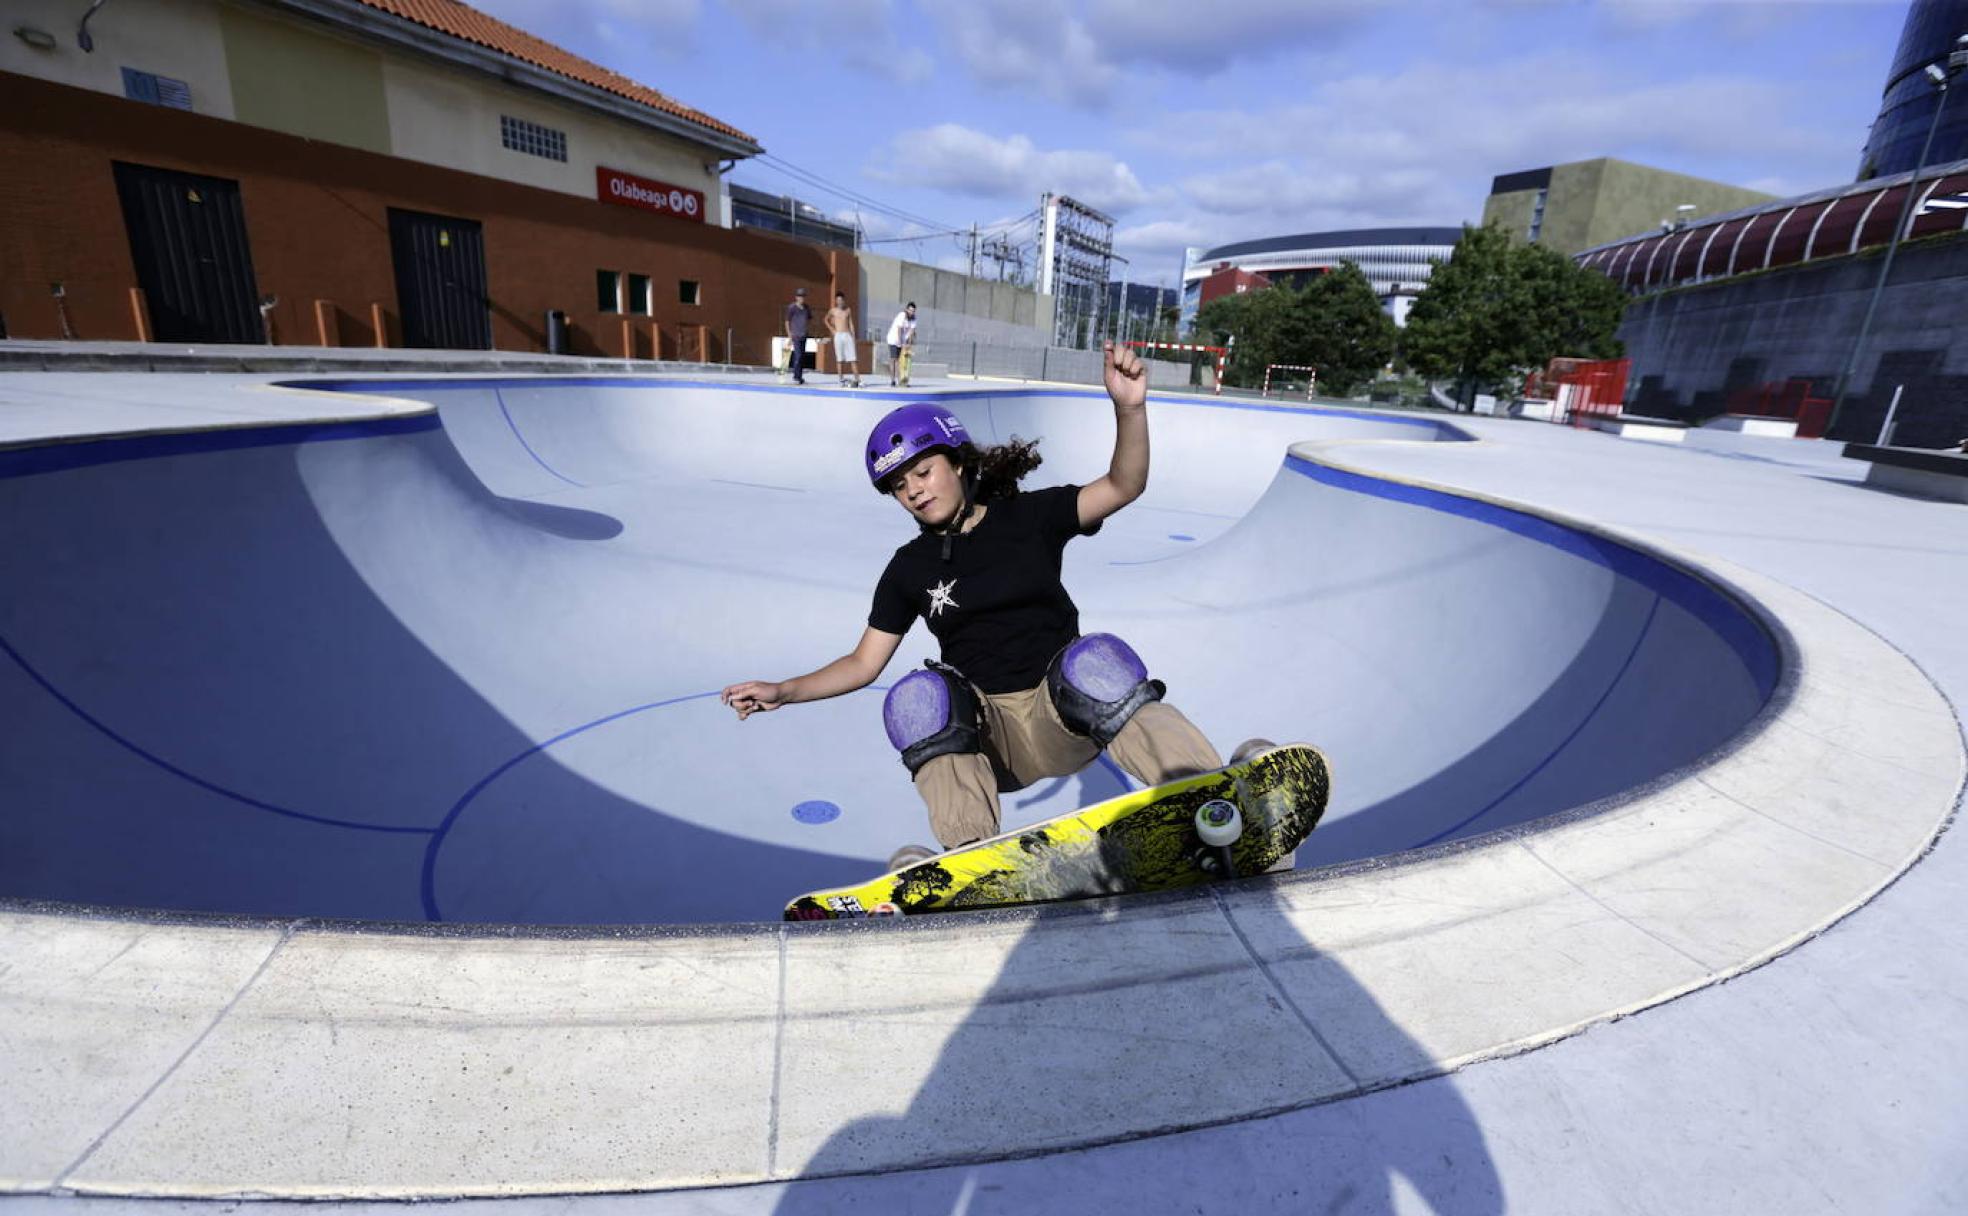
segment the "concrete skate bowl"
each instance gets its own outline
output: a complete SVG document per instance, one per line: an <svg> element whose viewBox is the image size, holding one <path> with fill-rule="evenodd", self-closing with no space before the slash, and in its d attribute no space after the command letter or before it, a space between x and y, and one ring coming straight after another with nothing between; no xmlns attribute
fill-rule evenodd
<svg viewBox="0 0 1968 1216"><path fill-rule="evenodd" d="M860 635L873 582L909 522L862 479L857 451L869 425L898 398L666 380L408 380L313 382L308 387L422 399L437 409L414 418L89 440L0 452L0 517L12 522L0 563L0 783L12 808L0 828L0 897L84 905L374 921L601 924L772 920L790 894L866 874L899 843L923 837L923 813L879 726L880 689L934 648L919 626L877 688L736 723L715 692L741 677L784 678L845 652ZM1223 752L1250 735L1318 743L1336 764L1336 803L1299 860L1311 867L1466 839L1629 794L1729 744L1772 698L1781 668L1779 643L1756 609L1715 581L1631 543L1508 505L1347 470L1332 457L1356 443L1463 441L1460 431L1423 417L1167 399L1154 407L1154 479L1144 499L1068 551L1066 574L1086 627L1126 636ZM1087 481L1106 468L1112 411L1098 393L1004 389L941 393L982 441L1036 436L1047 459L1034 482ZM1099 767L1006 798L1008 827L1127 789L1125 774Z"/></svg>

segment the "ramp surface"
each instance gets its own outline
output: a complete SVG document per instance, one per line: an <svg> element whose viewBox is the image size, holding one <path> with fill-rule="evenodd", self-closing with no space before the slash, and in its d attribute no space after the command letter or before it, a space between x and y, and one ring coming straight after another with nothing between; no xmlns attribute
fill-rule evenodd
<svg viewBox="0 0 1968 1216"><path fill-rule="evenodd" d="M259 915L558 924L772 919L789 894L867 875L899 843L927 838L923 812L879 723L880 692L935 646L919 626L876 688L739 722L715 698L726 683L809 671L854 645L877 573L912 525L861 479L858 444L897 397L619 378L308 381L307 387L428 402L436 412L0 451L0 516L18 522L1 557L0 648L0 783L15 804L0 853L0 896ZM1336 804L1299 864L1355 859L1495 830L1617 794L1691 762L1734 736L1771 696L1778 650L1744 607L1708 582L1628 545L1484 500L1332 468L1318 445L1353 441L1462 442L1464 434L1421 417L1157 398L1152 408L1154 471L1148 496L1067 551L1066 576L1087 628L1126 636L1223 753L1250 735L1315 742L1335 760ZM1002 390L940 393L983 441L1036 436L1047 459L1032 484L1088 481L1107 466L1112 410L1097 392ZM1007 826L1038 820L1128 788L1126 775L1105 765L1006 797Z"/></svg>

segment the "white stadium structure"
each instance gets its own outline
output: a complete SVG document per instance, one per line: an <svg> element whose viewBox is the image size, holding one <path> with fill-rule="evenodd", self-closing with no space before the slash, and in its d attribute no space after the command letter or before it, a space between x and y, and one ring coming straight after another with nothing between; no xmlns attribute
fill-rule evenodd
<svg viewBox="0 0 1968 1216"><path fill-rule="evenodd" d="M1248 240L1187 253L1182 281L1184 326L1191 323L1206 294L1204 281L1229 268L1262 275L1271 280L1298 283L1350 261L1360 266L1396 323L1404 323L1409 305L1429 278L1432 260L1447 260L1461 234L1461 227L1400 227L1308 233Z"/></svg>

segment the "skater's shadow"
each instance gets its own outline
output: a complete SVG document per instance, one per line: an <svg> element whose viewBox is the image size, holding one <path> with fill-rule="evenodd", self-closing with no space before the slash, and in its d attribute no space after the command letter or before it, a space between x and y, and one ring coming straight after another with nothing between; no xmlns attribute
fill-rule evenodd
<svg viewBox="0 0 1968 1216"><path fill-rule="evenodd" d="M787 1027L782 1066L782 1092L813 1094L818 1087L902 1113L845 1123L814 1148L791 1122L823 1113L797 1098L781 1108L773 1136L779 1165L798 1168L775 1209L782 1216L873 1210L1015 1216L1046 1212L1299 1212L1489 1214L1503 1211L1501 1186L1481 1129L1452 1076L1438 1076L1434 1057L1386 1014L1366 986L1290 928L1277 884L1267 880L1185 898L1060 907L1012 926L980 919L970 932L939 922L936 941L909 939L918 926L885 926L851 943L887 981L890 1013L869 1015L865 995L843 992L836 1008L856 1007L855 1034L893 1044L889 1056L860 1046L853 1055L870 1063L858 1076L839 1076L818 1044L827 1036ZM938 993L966 991L945 977L956 968L999 961L999 972L940 1048L926 1078L910 1065L911 1045L936 1034ZM817 1018L826 998L809 988L795 1006ZM797 973L802 942L787 943Z"/></svg>

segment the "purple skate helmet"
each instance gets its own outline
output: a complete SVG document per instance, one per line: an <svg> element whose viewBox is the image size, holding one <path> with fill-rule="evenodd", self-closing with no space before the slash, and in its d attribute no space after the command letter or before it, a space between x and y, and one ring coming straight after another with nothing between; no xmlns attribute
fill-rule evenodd
<svg viewBox="0 0 1968 1216"><path fill-rule="evenodd" d="M922 453L941 448L954 454L961 445L970 441L967 429L955 415L940 407L929 403L911 403L891 411L872 428L865 446L865 464L870 481L879 494L888 494L883 482Z"/></svg>

